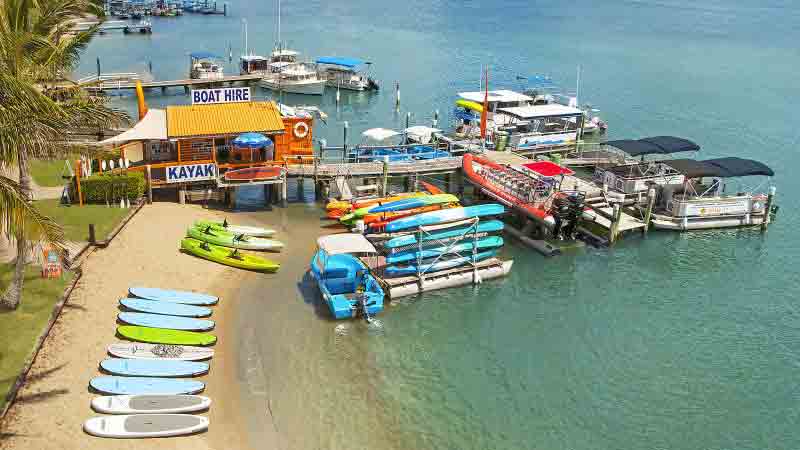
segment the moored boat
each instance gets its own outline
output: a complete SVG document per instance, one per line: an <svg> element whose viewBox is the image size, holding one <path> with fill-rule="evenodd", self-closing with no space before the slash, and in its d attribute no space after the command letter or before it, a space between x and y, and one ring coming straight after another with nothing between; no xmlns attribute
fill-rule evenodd
<svg viewBox="0 0 800 450"><path fill-rule="evenodd" d="M260 167L255 167L231 170L225 172L224 177L226 181L259 181L277 179L281 177L285 171L283 168L274 166L264 166Z"/></svg>

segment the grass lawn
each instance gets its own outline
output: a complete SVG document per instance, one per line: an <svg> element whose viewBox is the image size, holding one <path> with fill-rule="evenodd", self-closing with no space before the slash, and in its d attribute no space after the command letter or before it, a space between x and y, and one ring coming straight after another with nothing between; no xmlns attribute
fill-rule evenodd
<svg viewBox="0 0 800 450"><path fill-rule="evenodd" d="M82 207L76 205L63 207L58 199L52 199L33 202L40 212L52 218L64 228L66 239L73 241L88 241L88 224L95 224L96 235L97 241L104 240L110 231L128 214L131 210L115 207L108 207L104 205L86 205Z"/></svg>
<svg viewBox="0 0 800 450"><path fill-rule="evenodd" d="M0 409L4 406L7 392L13 385L25 362L33 350L36 340L43 330L50 316L53 307L60 297L66 285L72 277L72 273L66 272L63 279L42 279L40 275L40 267L32 266L27 268L21 304L17 310L0 312L0 367ZM12 279L14 267L8 264L0 264L0 292L4 292Z"/></svg>
<svg viewBox="0 0 800 450"><path fill-rule="evenodd" d="M58 159L56 160L34 160L30 161L30 171L33 178L39 186L48 187L52 187L63 186L65 180L63 180L61 175L64 168L65 160L63 159Z"/></svg>

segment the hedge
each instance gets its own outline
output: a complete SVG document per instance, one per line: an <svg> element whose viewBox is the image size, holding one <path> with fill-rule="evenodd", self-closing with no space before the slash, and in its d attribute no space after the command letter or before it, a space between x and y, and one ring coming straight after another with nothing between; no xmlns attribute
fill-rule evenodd
<svg viewBox="0 0 800 450"><path fill-rule="evenodd" d="M146 183L143 172L130 172L125 174L115 175L101 174L81 179L81 191L84 203L103 203L117 201L121 198L126 198L131 200L135 200L143 196L146 187ZM72 191L77 195L77 188Z"/></svg>

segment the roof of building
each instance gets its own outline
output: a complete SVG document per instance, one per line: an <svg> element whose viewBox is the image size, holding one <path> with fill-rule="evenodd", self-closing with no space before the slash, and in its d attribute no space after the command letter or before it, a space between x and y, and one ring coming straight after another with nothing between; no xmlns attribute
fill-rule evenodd
<svg viewBox="0 0 800 450"><path fill-rule="evenodd" d="M628 139L608 141L603 144L615 147L632 156L637 156L651 154L669 154L673 153L699 151L701 146L688 139L671 136L656 136L634 140Z"/></svg>
<svg viewBox="0 0 800 450"><path fill-rule="evenodd" d="M573 107L552 103L551 104L523 106L517 107L499 108L498 111L518 117L522 119L531 119L549 117L578 116L583 114L582 110Z"/></svg>
<svg viewBox="0 0 800 450"><path fill-rule="evenodd" d="M361 234L353 233L348 233L344 234L339 234L327 235L319 237L317 241L318 247L330 255L348 253L376 253L376 250L372 243Z"/></svg>
<svg viewBox="0 0 800 450"><path fill-rule="evenodd" d="M162 109L149 109L144 117L131 128L118 135L97 143L98 145L115 144L132 141L149 140L167 140L167 128L166 111Z"/></svg>
<svg viewBox="0 0 800 450"><path fill-rule="evenodd" d="M208 136L238 134L248 132L257 132L269 134L283 133L284 129L282 118L274 102L242 102L240 103L231 103L204 105L167 106L167 137L172 138L181 138L197 136Z"/></svg>
<svg viewBox="0 0 800 450"><path fill-rule="evenodd" d="M488 102L526 102L535 100L532 97L509 90L496 90L488 92ZM483 91L476 91L472 92L464 92L458 93L458 96L464 99L482 104L486 93Z"/></svg>
<svg viewBox="0 0 800 450"><path fill-rule="evenodd" d="M764 164L755 160L733 157L720 158L700 161L692 159L676 159L664 161L664 164L668 165L689 178L714 177L726 178L758 175L773 176L774 174L773 170Z"/></svg>

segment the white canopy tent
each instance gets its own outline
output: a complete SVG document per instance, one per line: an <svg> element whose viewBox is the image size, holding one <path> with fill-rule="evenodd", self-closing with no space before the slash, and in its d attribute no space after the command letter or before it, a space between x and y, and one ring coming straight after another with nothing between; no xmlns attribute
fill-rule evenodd
<svg viewBox="0 0 800 450"><path fill-rule="evenodd" d="M317 241L318 247L329 255L353 253L375 253L377 252L373 244L362 235L355 233L346 233L344 234L336 234L323 236L319 237Z"/></svg>
<svg viewBox="0 0 800 450"><path fill-rule="evenodd" d="M401 134L396 131L384 128L373 128L362 132L362 136L367 139L370 139L376 141L384 141L392 137L397 136Z"/></svg>
<svg viewBox="0 0 800 450"><path fill-rule="evenodd" d="M130 129L118 135L102 141L98 142L97 145L104 145L121 144L133 141L158 140L167 140L167 126L166 111L159 109L149 109L145 116Z"/></svg>
<svg viewBox="0 0 800 450"><path fill-rule="evenodd" d="M410 138L419 143L426 144L430 142L434 133L440 133L442 130L435 128L424 126L412 126L404 130L405 134Z"/></svg>

